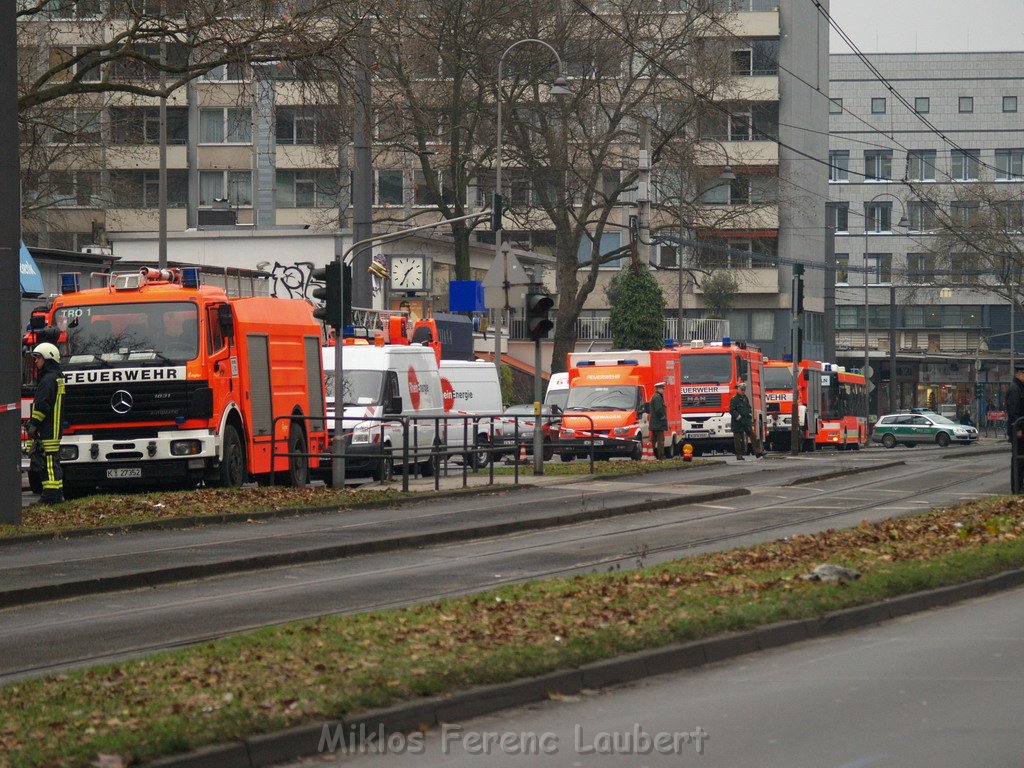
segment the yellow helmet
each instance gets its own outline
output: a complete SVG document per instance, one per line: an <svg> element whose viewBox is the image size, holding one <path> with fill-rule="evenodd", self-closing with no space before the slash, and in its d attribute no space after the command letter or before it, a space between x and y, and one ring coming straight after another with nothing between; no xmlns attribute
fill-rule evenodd
<svg viewBox="0 0 1024 768"><path fill-rule="evenodd" d="M41 356L43 359L52 360L56 362L60 362L60 353L58 349L54 344L45 342L36 346L33 350L32 354Z"/></svg>

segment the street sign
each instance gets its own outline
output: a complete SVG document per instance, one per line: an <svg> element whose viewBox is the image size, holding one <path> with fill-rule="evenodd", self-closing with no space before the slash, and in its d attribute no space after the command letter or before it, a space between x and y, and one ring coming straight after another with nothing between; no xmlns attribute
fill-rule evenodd
<svg viewBox="0 0 1024 768"><path fill-rule="evenodd" d="M508 306L517 308L524 306L526 293L525 287L531 283L531 279L514 254L509 251L504 251L499 255L495 257L482 282L484 289L484 302L486 307L490 309L499 309L504 307L506 299L504 288L505 276L507 273L509 286L508 297Z"/></svg>
<svg viewBox="0 0 1024 768"><path fill-rule="evenodd" d="M873 368L869 364L865 369L865 377L868 379L872 378L874 374Z"/></svg>
<svg viewBox="0 0 1024 768"><path fill-rule="evenodd" d="M869 394L874 391L875 387L875 385L869 380L868 379L866 386L866 390L868 394Z"/></svg>

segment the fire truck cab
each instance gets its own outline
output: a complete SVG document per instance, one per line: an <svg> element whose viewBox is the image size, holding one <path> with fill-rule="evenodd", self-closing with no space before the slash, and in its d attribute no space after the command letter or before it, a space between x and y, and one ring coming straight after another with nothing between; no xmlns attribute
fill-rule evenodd
<svg viewBox="0 0 1024 768"><path fill-rule="evenodd" d="M766 416L767 435L765 445L771 450L787 450L791 447L793 388L792 362L772 359L764 365ZM820 428L823 404L822 372L830 369L828 365L817 361L803 360L798 363L798 428L803 452L812 451L817 447L816 438Z"/></svg>
<svg viewBox="0 0 1024 768"><path fill-rule="evenodd" d="M681 452L679 399L672 394L678 391L679 375L679 356L676 350L641 351L633 350L590 353L570 353L569 358L569 389L559 432L560 455L563 461L570 461L578 454L588 454L592 449L596 457L606 458L620 454L639 461L643 455L643 443L650 440L648 403L653 395L655 383L666 382L665 401L669 425L664 438L665 456L675 456Z"/></svg>
<svg viewBox="0 0 1024 768"><path fill-rule="evenodd" d="M54 300L46 324L60 333L66 389L61 457L66 492L152 484L238 486L255 476L281 471L290 484L303 485L318 462L315 455L326 449L325 401L321 359L321 331L307 302L265 297L230 298L221 288L201 286L198 268L143 270L109 275L106 287L80 290L78 274L62 275L62 294Z"/></svg>
<svg viewBox="0 0 1024 768"><path fill-rule="evenodd" d="M710 450L731 452L733 448L732 422L729 409L730 400L737 392L737 384L741 381L746 382L746 393L751 405L755 429L763 441L765 433L765 409L763 385L763 354L755 347L726 338L719 342L691 341L689 346L678 348L681 379L680 391L683 440L693 446L693 453L696 457Z"/></svg>

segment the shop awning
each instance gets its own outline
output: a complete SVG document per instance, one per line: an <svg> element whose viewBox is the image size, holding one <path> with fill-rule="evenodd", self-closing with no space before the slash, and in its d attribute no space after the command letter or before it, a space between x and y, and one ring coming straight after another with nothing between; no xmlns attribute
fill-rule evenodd
<svg viewBox="0 0 1024 768"><path fill-rule="evenodd" d="M23 297L37 297L43 295L44 289L41 272L25 244L22 242L20 248L20 284Z"/></svg>

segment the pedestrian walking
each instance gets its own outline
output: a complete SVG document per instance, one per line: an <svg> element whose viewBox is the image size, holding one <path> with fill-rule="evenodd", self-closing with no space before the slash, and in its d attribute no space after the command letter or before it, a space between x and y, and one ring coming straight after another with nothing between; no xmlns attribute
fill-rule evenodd
<svg viewBox="0 0 1024 768"><path fill-rule="evenodd" d="M62 433L62 411L65 385L60 363L60 352L54 344L43 343L36 346L32 351L33 362L37 375L35 394L30 417L26 430L28 437L33 441L30 456L30 468L41 480L42 492L38 503L45 505L64 502L62 474L60 462L60 441Z"/></svg>
<svg viewBox="0 0 1024 768"><path fill-rule="evenodd" d="M650 418L649 423L650 433L656 459L660 460L664 459L664 438L668 427L667 410L664 397L665 382L656 382L655 391L650 402Z"/></svg>
<svg viewBox="0 0 1024 768"><path fill-rule="evenodd" d="M1008 439L1016 445L1016 477L1013 476L1014 468L1011 466L1011 492L1017 493L1024 489L1024 443L1024 431L1016 423L1019 418L1024 417L1024 365L1015 366L1013 379L1008 388L1005 400L1006 404L1007 430ZM1011 457L1011 465L1014 460Z"/></svg>
<svg viewBox="0 0 1024 768"><path fill-rule="evenodd" d="M745 382L738 382L737 387L737 393L731 398L729 406L734 442L734 450L738 460L743 460L746 452L747 440L749 439L752 450L756 457L761 458L764 454L763 449L754 427L752 409L746 394L746 387Z"/></svg>

